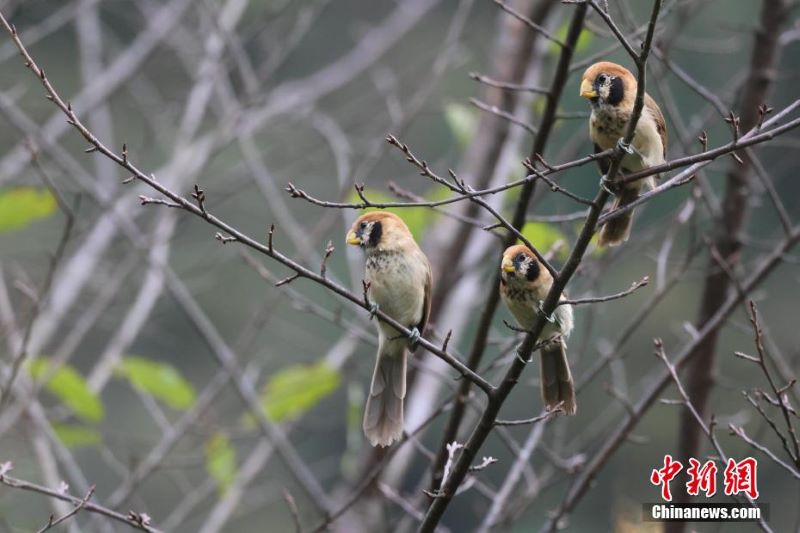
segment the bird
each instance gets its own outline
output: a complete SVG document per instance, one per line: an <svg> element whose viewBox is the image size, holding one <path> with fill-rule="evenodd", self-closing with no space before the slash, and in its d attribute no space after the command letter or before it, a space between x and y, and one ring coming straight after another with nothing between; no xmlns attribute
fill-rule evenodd
<svg viewBox="0 0 800 533"><path fill-rule="evenodd" d="M589 66L583 74L579 94L590 101L592 109L589 122L590 136L596 153L613 148L618 145L626 152L621 165L621 171L627 174L665 163L667 144L667 128L662 112L654 100L645 92L643 110L637 123L631 147L623 142L633 110L637 89L637 80L629 70L622 66L611 62L602 61ZM608 221L601 230L598 244L602 246L618 246L629 238L634 210L629 210L618 217ZM620 190L614 192L615 198L612 209L620 208L636 200L643 186L654 187L654 180L650 177L643 180L624 184ZM603 176L601 183L605 188L610 164L608 159L602 158L597 161Z"/></svg>
<svg viewBox="0 0 800 533"><path fill-rule="evenodd" d="M532 330L539 313L543 315L542 304L552 286L553 278L549 271L541 265L535 254L526 245L512 245L506 249L502 256L501 267L500 294L503 301L520 326L526 330ZM560 407L567 415L574 415L577 407L576 403L574 383L567 358L566 343L574 324L572 305L562 302L549 317L545 317L547 321L540 335L542 342L540 350L540 375L542 399L547 409L551 410ZM565 301L566 297L562 292L561 301Z"/></svg>
<svg viewBox="0 0 800 533"><path fill-rule="evenodd" d="M389 446L403 436L403 404L406 393L406 362L408 349L414 350L430 315L432 278L431 269L427 258L415 241L408 227L400 217L389 212L375 211L359 216L353 223L346 236L347 244L361 246L366 256L364 281L367 287L367 298L372 303L371 316L379 309L390 317L412 330L411 338L404 337L396 329L381 321L377 322L378 350L363 421L364 434L373 446Z"/></svg>

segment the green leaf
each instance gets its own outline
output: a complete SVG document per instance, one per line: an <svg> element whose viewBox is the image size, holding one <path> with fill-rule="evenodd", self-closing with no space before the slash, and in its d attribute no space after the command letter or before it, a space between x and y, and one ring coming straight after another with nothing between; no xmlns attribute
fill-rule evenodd
<svg viewBox="0 0 800 533"><path fill-rule="evenodd" d="M476 110L463 104L453 103L445 105L445 120L453 135L461 148L466 148L471 141L477 128L478 118Z"/></svg>
<svg viewBox="0 0 800 533"><path fill-rule="evenodd" d="M87 383L81 374L71 366L64 364L57 369L45 384L45 389L56 397L73 412L76 416L85 421L93 423L99 422L103 419L104 413L103 404L97 395L89 388ZM40 357L28 364L28 370L33 378L37 379L50 373L51 361Z"/></svg>
<svg viewBox="0 0 800 533"><path fill-rule="evenodd" d="M573 52L576 55L585 50L590 45L594 38L594 35L589 30L583 29L580 33ZM568 18L559 28L555 35L561 42L565 41L569 29L570 21ZM549 53L553 56L557 56L560 54L562 49L560 45L552 41L549 46Z"/></svg>
<svg viewBox="0 0 800 533"><path fill-rule="evenodd" d="M277 422L299 415L311 408L336 389L342 380L338 371L330 367L324 360L312 365L297 365L291 366L273 375L265 385L262 395L262 404L268 417Z"/></svg>
<svg viewBox="0 0 800 533"><path fill-rule="evenodd" d="M102 441L100 433L95 429L83 426L75 425L54 423L53 428L55 433L63 444L69 448L90 447L97 447Z"/></svg>
<svg viewBox="0 0 800 533"><path fill-rule="evenodd" d="M404 220L415 239L419 242L422 237L425 229L438 214L434 211L427 207L409 207L407 208L389 208L385 209L375 208L367 208L362 211L366 212L377 211L386 211L391 212L399 216ZM369 201L375 203L394 203L402 200L384 193L368 190L363 193ZM423 196L428 200L438 200L446 198L450 195L446 187L438 185ZM362 203L361 199L354 190L346 201L352 203Z"/></svg>
<svg viewBox="0 0 800 533"><path fill-rule="evenodd" d="M523 236L543 254L547 252L557 241L562 240L566 245L567 241L566 236L555 226L540 222L528 222L523 227L522 232ZM560 259L566 259L568 252L567 246L562 246L557 255Z"/></svg>
<svg viewBox="0 0 800 533"><path fill-rule="evenodd" d="M194 403L196 395L194 388L174 367L168 364L137 356L128 356L123 359L116 370L117 375L128 379L132 386L138 390L155 398L170 407L177 410L186 410Z"/></svg>
<svg viewBox="0 0 800 533"><path fill-rule="evenodd" d="M230 486L234 480L237 472L236 463L236 450L232 445L227 434L223 432L216 432L209 438L205 444L206 460L206 467L209 474L217 483L219 488L220 493L224 493Z"/></svg>
<svg viewBox="0 0 800 533"><path fill-rule="evenodd" d="M55 210L57 205L54 197L48 190L25 186L15 186L0 191L0 232L15 230L25 227L36 220L50 216Z"/></svg>

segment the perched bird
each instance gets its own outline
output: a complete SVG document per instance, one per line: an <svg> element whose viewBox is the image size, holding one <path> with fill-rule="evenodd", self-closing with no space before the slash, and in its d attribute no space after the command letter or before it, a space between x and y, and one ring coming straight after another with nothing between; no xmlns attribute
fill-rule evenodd
<svg viewBox="0 0 800 533"><path fill-rule="evenodd" d="M541 306L553 284L553 278L549 271L540 264L537 258L530 249L523 245L515 245L506 249L502 258L500 292L502 299L521 327L527 330L533 328L537 315L543 312ZM540 349L540 374L542 398L546 408L551 409L563 402L562 407L566 414L573 415L576 411L575 391L566 352L566 340L573 327L573 312L570 304L562 304L557 307L543 329L539 340L545 342ZM562 293L561 300L567 299Z"/></svg>
<svg viewBox="0 0 800 533"><path fill-rule="evenodd" d="M401 438L403 430L403 404L406 391L406 349L414 346L426 324L430 310L432 277L428 260L415 241L407 226L399 216L386 212L371 212L356 218L346 237L346 243L364 248L366 255L365 280L368 284L367 296L373 304L373 314L379 309L413 331L414 335L409 339L387 324L378 321L379 347L363 422L364 433L373 446L387 446Z"/></svg>
<svg viewBox="0 0 800 533"><path fill-rule="evenodd" d="M611 62L599 62L590 66L583 75L580 87L580 95L591 102L590 133L595 153L614 148L618 143L627 153L623 159L621 169L623 173L630 173L645 169L665 162L667 142L667 132L664 118L657 104L648 94L644 94L644 106L636 127L631 147L621 143L626 132L633 109L637 90L637 81L631 72L622 66ZM632 209L605 224L599 238L599 245L615 246L625 242L629 237L633 213ZM636 199L645 184L652 188L654 184L652 177L625 185L616 195L613 209L627 205ZM603 184L610 165L608 159L599 159L598 163L604 175Z"/></svg>

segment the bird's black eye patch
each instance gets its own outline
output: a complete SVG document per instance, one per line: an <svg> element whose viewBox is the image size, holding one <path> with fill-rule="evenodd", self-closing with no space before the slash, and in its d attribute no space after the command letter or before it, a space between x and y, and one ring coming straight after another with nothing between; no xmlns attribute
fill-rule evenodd
<svg viewBox="0 0 800 533"><path fill-rule="evenodd" d="M606 82L606 78L605 74L600 74L597 78L597 82L601 84L605 83Z"/></svg>
<svg viewBox="0 0 800 533"><path fill-rule="evenodd" d="M528 268L526 273L526 277L528 281L533 281L537 279L539 275L540 271L540 267L538 261L532 260L528 263Z"/></svg>
<svg viewBox="0 0 800 533"><path fill-rule="evenodd" d="M380 221L375 221L372 225L369 235L368 246L373 247L377 246L380 241L382 233L382 225Z"/></svg>
<svg viewBox="0 0 800 533"><path fill-rule="evenodd" d="M515 263L521 263L524 259L524 254L520 253L516 255L513 261Z"/></svg>
<svg viewBox="0 0 800 533"><path fill-rule="evenodd" d="M362 230L366 228L367 226L367 222L363 221L362 221L359 226Z"/></svg>
<svg viewBox="0 0 800 533"><path fill-rule="evenodd" d="M612 77L610 81L610 85L607 99L607 103L611 105L616 105L620 103L623 98L624 94L624 84L622 78L618 77Z"/></svg>

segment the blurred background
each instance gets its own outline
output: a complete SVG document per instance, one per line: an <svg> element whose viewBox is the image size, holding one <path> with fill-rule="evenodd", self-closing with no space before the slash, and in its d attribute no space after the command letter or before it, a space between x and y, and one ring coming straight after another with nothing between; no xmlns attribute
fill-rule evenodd
<svg viewBox="0 0 800 533"><path fill-rule="evenodd" d="M359 501L329 527L336 531L413 531L431 499L423 495L448 417L440 414L385 464L379 482L354 493L383 454L372 450L361 434L361 415L377 342L366 312L306 279L273 286L293 272L234 243L222 244L213 227L187 213L160 205L140 205L138 195L160 197L98 153L84 153L87 143L67 125L4 32L0 42L0 352L3 402L0 412L0 461L14 462L10 475L55 488L62 479L79 498L96 483L96 503L146 513L165 531L295 531L293 504L305 532L324 522L324 503L337 510L356 493ZM521 178L547 98L533 91L503 91L479 82L471 74L548 89L562 49L488 1L230 0L8 1L0 5L51 82L104 144L119 153L124 145L138 168L187 198L196 183L205 191L207 210L263 243L273 223L275 248L317 272L329 240L335 249L327 263L328 277L360 295L363 261L358 250L345 250L344 232L359 211L324 208L286 194L288 181L319 200L358 202L352 186L361 182L370 201L404 201L412 194L435 200L452 195L419 173L384 137L394 134L441 176L451 168L477 189ZM577 298L615 293L648 275L651 284L620 300L577 308L569 358L580 389L578 416L494 432L477 455L497 457L449 507L441 526L453 532L478 529L522 447L533 447L496 530L537 530L563 498L572 478L664 366L653 354L654 336L673 354L692 340L710 260L708 241L718 233L726 175L737 162L725 156L704 169L693 183L661 195L637 212L632 238L623 248L604 251L592 246L567 292ZM701 151L697 136L705 129L709 147L724 145L733 137L722 113L685 81L693 80L737 113L762 2L666 0L649 68L648 91L661 104L670 132L669 160ZM451 328L450 348L465 360L500 257L502 232L480 229L496 220L463 201L440 209L400 209L442 280L428 337L438 343ZM742 304L720 331L708 412L716 415L718 442L732 458L758 457L760 502L769 504L769 522L775 531L800 531L800 485L789 473L727 432L731 422L780 455L781 442L740 392L769 386L759 368L733 352L755 353L752 329ZM648 481L666 453L677 454L681 407L657 403L644 416L568 519L570 531L657 531L658 525L640 523L642 502L658 502L660 491ZM578 44L544 157L553 165L590 154L587 103L577 95L582 70L599 57L633 66L600 18L591 12ZM791 250L754 293L778 377L795 377L800 358L797 322L798 258ZM529 206L525 234L561 267L579 231L585 207L540 183ZM745 277L784 234L762 180L748 172L748 211L736 276ZM415 430L459 386L455 372L429 354L417 355L407 401L407 430ZM791 132L756 148L762 170L794 222L800 218L796 173L800 136ZM795 2L779 36L781 50L768 103L778 111L796 99L800 71L800 30ZM0 486L0 531L31 531L43 526L54 509L46 497ZM241 397L242 382L254 388L271 428L282 434L329 501L310 496ZM502 306L495 315L481 369L486 379L498 384L518 336L502 324L511 317ZM528 0L508 3L562 40L576 6ZM529 418L541 413L536 365L532 364L500 413L503 419ZM638 44L651 2L610 2L614 21ZM587 199L597 194L598 169L586 164L557 174L558 184ZM457 439L465 441L485 401L474 391ZM81 513L67 528L87 531L123 529ZM520 193L514 189L486 198L510 218ZM697 531L752 530L754 525L692 524ZM237 360L233 382L220 364L227 355ZM482 108L504 109L526 128ZM697 458L716 455L704 437ZM21 364L12 389L6 389L16 361ZM464 250L451 258L453 242ZM662 396L678 398L673 386Z"/></svg>

